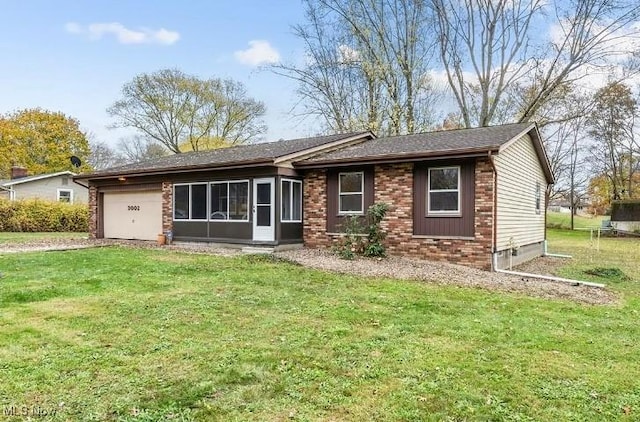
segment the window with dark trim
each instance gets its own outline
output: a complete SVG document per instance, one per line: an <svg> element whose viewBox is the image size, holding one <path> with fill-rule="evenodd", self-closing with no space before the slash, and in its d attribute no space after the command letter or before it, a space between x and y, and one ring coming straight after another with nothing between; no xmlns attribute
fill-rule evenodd
<svg viewBox="0 0 640 422"><path fill-rule="evenodd" d="M207 220L207 183L195 183L193 184L184 184L174 185L174 220Z"/></svg>
<svg viewBox="0 0 640 422"><path fill-rule="evenodd" d="M210 187L211 199L210 220L221 221L249 221L249 215L248 211L249 205L249 181L226 181L224 182L211 182Z"/></svg>
<svg viewBox="0 0 640 422"><path fill-rule="evenodd" d="M437 167L428 169L427 192L427 215L432 216L459 216L461 212L460 183L460 166L452 166L450 167Z"/></svg>
<svg viewBox="0 0 640 422"><path fill-rule="evenodd" d="M281 199L282 205L281 210L281 222L301 222L302 216L302 182L297 180L283 179L281 183Z"/></svg>
<svg viewBox="0 0 640 422"><path fill-rule="evenodd" d="M338 174L338 195L339 199L338 210L339 214L364 214L364 172L347 172Z"/></svg>
<svg viewBox="0 0 640 422"><path fill-rule="evenodd" d="M541 186L540 182L536 182L535 199L535 210L536 214L540 214L541 210Z"/></svg>

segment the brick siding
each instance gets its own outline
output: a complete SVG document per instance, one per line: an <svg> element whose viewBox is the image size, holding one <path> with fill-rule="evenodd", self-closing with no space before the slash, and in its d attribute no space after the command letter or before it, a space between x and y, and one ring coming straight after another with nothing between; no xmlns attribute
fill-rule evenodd
<svg viewBox="0 0 640 422"><path fill-rule="evenodd" d="M173 231L173 183L164 181L162 184L162 233L166 234L169 231Z"/></svg>
<svg viewBox="0 0 640 422"><path fill-rule="evenodd" d="M97 191L97 187L91 185L88 190L89 222L88 220L89 228L89 238L93 239L97 238L98 232L98 210Z"/></svg>
<svg viewBox="0 0 640 422"><path fill-rule="evenodd" d="M397 164L385 164L375 166L374 198L376 202L384 202L390 205L390 209L381 226L387 234L385 242L389 254L432 260L450 262L483 269L491 269L494 196L494 175L489 159L478 159L475 168L475 231L473 240L456 238L439 239L413 235L413 163ZM327 247L337 240L339 236L326 234L326 170L314 170L307 173L305 179L304 202L305 219L304 226L304 244L309 247Z"/></svg>

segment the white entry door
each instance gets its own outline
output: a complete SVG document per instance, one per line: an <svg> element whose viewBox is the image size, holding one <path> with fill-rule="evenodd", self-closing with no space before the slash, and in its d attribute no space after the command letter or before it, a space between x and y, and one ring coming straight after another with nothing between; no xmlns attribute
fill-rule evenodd
<svg viewBox="0 0 640 422"><path fill-rule="evenodd" d="M275 241L275 183L274 178L260 178L253 181L253 237L253 241Z"/></svg>

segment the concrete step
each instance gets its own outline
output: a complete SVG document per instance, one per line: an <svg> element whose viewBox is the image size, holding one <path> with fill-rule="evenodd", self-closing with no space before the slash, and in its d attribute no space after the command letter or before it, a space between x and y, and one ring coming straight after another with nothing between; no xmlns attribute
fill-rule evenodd
<svg viewBox="0 0 640 422"><path fill-rule="evenodd" d="M275 248L271 246L246 246L242 248L242 252L246 254L271 254L274 252Z"/></svg>

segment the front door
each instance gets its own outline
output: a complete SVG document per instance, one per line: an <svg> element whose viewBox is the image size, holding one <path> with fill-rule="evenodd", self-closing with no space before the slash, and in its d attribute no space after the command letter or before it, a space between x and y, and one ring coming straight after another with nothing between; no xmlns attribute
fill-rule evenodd
<svg viewBox="0 0 640 422"><path fill-rule="evenodd" d="M275 187L274 178L262 178L253 180L253 241L275 241Z"/></svg>

